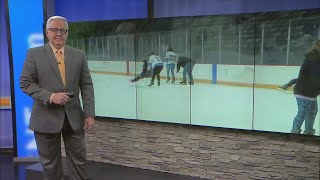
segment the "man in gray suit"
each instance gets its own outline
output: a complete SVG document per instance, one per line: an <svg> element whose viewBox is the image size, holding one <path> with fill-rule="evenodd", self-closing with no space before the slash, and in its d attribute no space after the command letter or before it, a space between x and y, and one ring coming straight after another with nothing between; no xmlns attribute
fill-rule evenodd
<svg viewBox="0 0 320 180"><path fill-rule="evenodd" d="M95 115L94 102L94 93L92 81L86 60L83 52L72 47L66 46L66 42L68 35L68 24L65 18L60 16L54 16L48 19L46 26L46 35L49 41L46 45L40 47L29 49L20 79L20 88L34 100L29 128L34 131L37 146L40 160L44 169L44 178L50 180L58 180L63 179L63 172L61 156L61 134L64 141L67 160L70 168L69 171L73 179L79 180L88 178L86 172L85 130L89 130L93 128ZM80 105L79 92L81 92L83 107Z"/></svg>

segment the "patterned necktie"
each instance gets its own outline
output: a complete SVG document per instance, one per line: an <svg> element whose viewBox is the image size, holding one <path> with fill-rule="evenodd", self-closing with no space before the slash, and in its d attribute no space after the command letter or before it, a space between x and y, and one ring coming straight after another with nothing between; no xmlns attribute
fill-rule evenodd
<svg viewBox="0 0 320 180"><path fill-rule="evenodd" d="M56 56L56 58L58 62L58 66L62 80L64 85L66 85L65 74L65 67L64 56L60 50L57 50L55 54Z"/></svg>

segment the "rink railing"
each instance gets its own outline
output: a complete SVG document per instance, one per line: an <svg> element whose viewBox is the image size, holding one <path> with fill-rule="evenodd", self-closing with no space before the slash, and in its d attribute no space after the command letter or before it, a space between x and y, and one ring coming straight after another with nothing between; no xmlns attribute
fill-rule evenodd
<svg viewBox="0 0 320 180"><path fill-rule="evenodd" d="M285 83L291 79L297 77L299 72L299 66L281 66L259 65L241 65L209 64L196 64L193 69L193 75L195 83L208 84L216 84L233 86L244 87L252 87L259 88L274 89ZM142 69L142 62L138 62L110 61L96 61L90 60L88 64L91 73L102 74L107 75L130 76L134 76L141 73ZM165 65L160 74L161 79L166 79L166 68ZM177 76L182 76L183 67Z"/></svg>

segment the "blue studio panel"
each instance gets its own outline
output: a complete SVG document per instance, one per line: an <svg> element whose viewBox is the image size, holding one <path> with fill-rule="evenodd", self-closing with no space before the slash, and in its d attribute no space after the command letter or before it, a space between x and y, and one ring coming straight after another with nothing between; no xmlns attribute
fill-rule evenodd
<svg viewBox="0 0 320 180"><path fill-rule="evenodd" d="M34 138L33 132L28 129L30 118L31 113L32 99L25 94L20 90L19 83L19 79L23 66L26 55L27 49L38 46L43 45L43 7L42 0L34 0L30 1L20 0L8 0L8 4L10 27L11 32L12 52L12 60L14 76L13 78L15 99L14 104L15 102L16 124L17 157L34 157L38 156L37 151L36 144ZM30 10L27 13L26 10Z"/></svg>

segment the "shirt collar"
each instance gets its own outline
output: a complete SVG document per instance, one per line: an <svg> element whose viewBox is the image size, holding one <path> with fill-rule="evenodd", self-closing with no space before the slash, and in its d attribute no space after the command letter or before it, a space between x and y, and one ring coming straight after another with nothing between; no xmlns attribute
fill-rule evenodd
<svg viewBox="0 0 320 180"><path fill-rule="evenodd" d="M54 47L51 43L49 43L52 49L54 54L55 54L56 51L60 50L64 56L64 54L65 46L61 47L63 48L58 49Z"/></svg>

